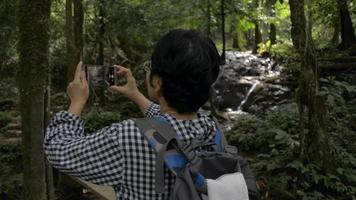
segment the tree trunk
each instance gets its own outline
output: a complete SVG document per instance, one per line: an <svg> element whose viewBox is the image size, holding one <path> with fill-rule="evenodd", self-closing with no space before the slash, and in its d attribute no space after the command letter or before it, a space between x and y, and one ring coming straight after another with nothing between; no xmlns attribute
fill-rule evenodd
<svg viewBox="0 0 356 200"><path fill-rule="evenodd" d="M99 3L99 15L98 13L99 21L99 28L98 41L99 45L97 61L96 63L99 65L103 65L104 63L104 43L105 25L105 1L103 0L101 0L97 3Z"/></svg>
<svg viewBox="0 0 356 200"><path fill-rule="evenodd" d="M254 40L253 49L252 53L255 54L257 53L259 48L258 46L261 42L262 44L262 34L260 28L260 23L258 19L257 18L252 20L255 26L254 31ZM253 7L257 10L255 11L257 12L260 5L260 1L259 0L255 0L251 3L253 3Z"/></svg>
<svg viewBox="0 0 356 200"><path fill-rule="evenodd" d="M65 2L66 8L66 37L67 57L67 83L71 82L72 80L73 69L76 64L75 56L75 46L73 30L73 4L72 0L66 0L66 4Z"/></svg>
<svg viewBox="0 0 356 200"><path fill-rule="evenodd" d="M67 72L67 84L73 80L77 64L83 57L83 27L84 17L83 8L81 0L66 0L66 27L67 61L68 65ZM66 177L67 176L56 171L60 174L58 174L58 183L57 183L60 196L62 200L78 199L82 199L82 189L80 185L74 181Z"/></svg>
<svg viewBox="0 0 356 200"><path fill-rule="evenodd" d="M50 118L51 98L51 71L52 71L49 66L47 72L47 80L45 96L45 102L44 109L45 107L44 122L44 131L50 122ZM50 200L54 200L55 198L54 184L53 173L53 169L51 165L47 159L45 164L46 171L46 175L47 195L47 199Z"/></svg>
<svg viewBox="0 0 356 200"><path fill-rule="evenodd" d="M97 35L97 39L99 46L98 52L98 56L96 62L96 64L100 65L104 65L104 50L105 30L105 0L99 0L98 3L98 11L99 9L98 18L99 25L98 28L99 30ZM93 90L96 93L101 106L105 106L106 101L105 100L105 88L97 88ZM94 103L95 101L95 97L93 94L90 104Z"/></svg>
<svg viewBox="0 0 356 200"><path fill-rule="evenodd" d="M253 52L255 55L258 51L258 47L259 49L258 45L261 43L262 43L262 34L260 29L259 22L257 20L254 22L255 26L255 34L254 45Z"/></svg>
<svg viewBox="0 0 356 200"><path fill-rule="evenodd" d="M84 16L82 4L81 0L66 0L66 27L67 49L67 55L68 65L67 78L67 82L71 82L73 80L76 67L78 63L83 57L83 28Z"/></svg>
<svg viewBox="0 0 356 200"><path fill-rule="evenodd" d="M211 34L211 5L210 0L207 0L207 5L206 20L207 20L206 23L206 33L209 38Z"/></svg>
<svg viewBox="0 0 356 200"><path fill-rule="evenodd" d="M289 0L291 15L291 21L292 25L291 32L291 36L294 47L299 51L303 51L304 49L306 39L305 38L306 36L305 29L302 28L307 26L306 25L306 21L304 13L304 0Z"/></svg>
<svg viewBox="0 0 356 200"><path fill-rule="evenodd" d="M333 23L334 27L334 31L333 36L330 42L330 45L333 47L335 47L339 45L340 35L340 30L341 32L340 27L341 29L340 24L340 18L339 11L337 15L336 15Z"/></svg>
<svg viewBox="0 0 356 200"><path fill-rule="evenodd" d="M225 1L223 0L221 0L221 6L220 4L221 8L220 6L221 12L221 18L222 22L221 26L222 32L222 43L223 43L221 59L221 64L225 64L226 62L226 57L225 53L226 51L226 47L225 30Z"/></svg>
<svg viewBox="0 0 356 200"><path fill-rule="evenodd" d="M233 14L232 18L232 22L230 28L230 34L232 38L232 48L236 49L240 49L239 39L238 34L237 25L239 21L237 16L235 15L237 14Z"/></svg>
<svg viewBox="0 0 356 200"><path fill-rule="evenodd" d="M320 164L326 172L330 172L333 167L334 169L334 160L330 152L328 138L325 129L325 115L326 111L325 106L325 98L318 93L319 89L318 81L319 79L319 69L316 58L314 45L311 32L311 3L310 0L308 2L308 23L304 23L305 27L298 27L299 31L304 28L306 34L305 38L306 40L303 60L301 66L299 81L299 86L297 90L297 101L298 109L300 114L299 127L300 151L299 159L300 159L302 163L312 163ZM304 122L305 113L308 117L308 123ZM305 134L305 129L308 129L308 135ZM304 9L301 11L305 19Z"/></svg>
<svg viewBox="0 0 356 200"><path fill-rule="evenodd" d="M342 40L341 44L341 48L346 49L350 47L354 44L356 43L356 39L355 34L353 27L352 22L348 8L347 0L339 0L340 17L341 21L341 36Z"/></svg>
<svg viewBox="0 0 356 200"><path fill-rule="evenodd" d="M22 120L23 148L23 165L25 166L23 170L23 199L30 200L47 200L47 194L45 159L43 150L44 120L45 115L44 113L45 93L47 73L49 67L48 60L50 10L51 0L19 0L19 7L18 15L19 23L19 41L18 45L19 57L19 68L17 76L17 80L20 92L20 107Z"/></svg>
<svg viewBox="0 0 356 200"><path fill-rule="evenodd" d="M277 33L277 29L276 26L274 22L271 22L270 25L270 31L269 35L271 43L271 45L272 45L276 44L277 36L276 37ZM271 12L270 16L274 18L276 16L275 9L275 0L273 0L271 3Z"/></svg>

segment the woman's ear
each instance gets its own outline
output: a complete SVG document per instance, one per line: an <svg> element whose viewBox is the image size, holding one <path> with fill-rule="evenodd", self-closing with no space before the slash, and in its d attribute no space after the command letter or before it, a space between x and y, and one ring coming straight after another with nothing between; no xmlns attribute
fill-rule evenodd
<svg viewBox="0 0 356 200"><path fill-rule="evenodd" d="M161 77L160 77L156 75L155 74L152 78L152 84L153 90L157 93L159 93L161 91L162 81Z"/></svg>

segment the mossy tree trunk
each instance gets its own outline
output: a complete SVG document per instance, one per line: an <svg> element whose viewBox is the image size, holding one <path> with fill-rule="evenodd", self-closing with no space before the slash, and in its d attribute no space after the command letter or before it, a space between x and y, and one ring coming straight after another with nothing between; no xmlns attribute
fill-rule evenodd
<svg viewBox="0 0 356 200"><path fill-rule="evenodd" d="M299 86L296 94L299 113L300 113L300 120L299 124L300 132L300 160L304 163L309 163L311 162L316 163L323 167L327 171L331 171L334 165L332 157L330 153L328 138L325 129L325 115L326 111L325 106L325 98L319 92L319 87L318 83L319 77L319 69L317 64L314 45L311 33L311 12L309 7L308 21L304 27L298 27L299 30L304 29L306 34L304 39L306 39L302 63L300 69ZM302 12L305 19L304 8ZM307 117L307 122L305 122L305 117Z"/></svg>
<svg viewBox="0 0 356 200"><path fill-rule="evenodd" d="M66 35L67 57L67 84L73 80L76 67L79 61L83 59L83 32L84 14L83 9L82 0L65 0L66 8ZM57 171L56 171L58 179L56 185L59 192L60 198L64 200L78 199L82 199L82 187L68 176Z"/></svg>
<svg viewBox="0 0 356 200"><path fill-rule="evenodd" d="M207 8L206 13L206 34L209 38L211 34L211 4L210 0L206 0L206 4Z"/></svg>
<svg viewBox="0 0 356 200"><path fill-rule="evenodd" d="M73 79L75 70L78 63L83 57L83 31L84 15L82 1L80 0L66 0L66 29L67 51L67 61L68 65L67 72L67 83L71 82Z"/></svg>
<svg viewBox="0 0 356 200"><path fill-rule="evenodd" d="M274 22L270 22L270 26L269 37L271 42L271 46L272 45L276 44L277 40L277 28L275 23ZM273 18L277 17L276 16L275 6L276 0L271 0L270 3L270 16Z"/></svg>
<svg viewBox="0 0 356 200"><path fill-rule="evenodd" d="M225 34L226 36L225 25L225 0L220 0L220 6L221 22L222 39L222 51L221 60L222 64L225 64L226 62L226 54L225 56L226 48L226 41Z"/></svg>
<svg viewBox="0 0 356 200"><path fill-rule="evenodd" d="M230 28L230 34L232 38L232 48L236 49L240 49L240 47L239 36L237 27L238 27L239 20L238 16L234 13L233 12L232 17Z"/></svg>
<svg viewBox="0 0 356 200"><path fill-rule="evenodd" d="M333 47L337 47L339 45L340 35L341 27L340 20L341 22L340 15L339 11L337 12L336 12L334 17L333 20L334 31L332 39L330 41L330 45Z"/></svg>
<svg viewBox="0 0 356 200"><path fill-rule="evenodd" d="M262 34L260 26L260 22L258 18L252 19L255 26L254 29L254 44L252 53L256 54L258 51L259 47L258 45L262 43ZM260 1L258 0L254 0L253 3L253 5L256 10L257 13L260 6Z"/></svg>
<svg viewBox="0 0 356 200"><path fill-rule="evenodd" d="M291 36L294 47L299 51L303 51L306 41L305 37L306 37L305 29L306 25L306 21L304 11L304 0L289 0L291 15L291 21L292 25L291 32Z"/></svg>
<svg viewBox="0 0 356 200"><path fill-rule="evenodd" d="M258 51L259 47L258 45L262 43L262 35L259 23L257 20L253 23L255 24L254 33L255 33L254 36L254 45L253 52L255 55Z"/></svg>
<svg viewBox="0 0 356 200"><path fill-rule="evenodd" d="M355 44L356 44L356 40L355 33L354 31L352 22L348 8L348 1L346 0L339 0L340 17L341 21L341 39L342 37L341 47L345 49L350 47Z"/></svg>
<svg viewBox="0 0 356 200"><path fill-rule="evenodd" d="M19 40L18 44L19 58L19 68L17 78L20 94L20 107L22 120L23 148L23 180L23 199L30 200L48 200L46 177L46 164L43 149L43 139L45 123L45 95L47 75L49 68L48 60L49 44L49 32L50 12L51 0L19 0L19 8L18 12L19 26Z"/></svg>
<svg viewBox="0 0 356 200"><path fill-rule="evenodd" d="M98 21L98 27L99 31L97 35L97 39L99 47L98 48L98 56L96 60L96 63L99 65L103 65L104 63L104 49L105 31L105 19L106 15L105 8L105 0L99 0L98 3L98 17L97 15Z"/></svg>
<svg viewBox="0 0 356 200"><path fill-rule="evenodd" d="M44 131L50 122L51 118L50 114L51 102L51 78L52 78L50 66L47 71L47 75L45 95L45 101L44 106L45 110L44 119ZM57 197L55 197L54 185L53 172L53 168L47 159L46 160L46 166L45 164L46 169L46 173L47 193L47 199L49 200L53 200Z"/></svg>

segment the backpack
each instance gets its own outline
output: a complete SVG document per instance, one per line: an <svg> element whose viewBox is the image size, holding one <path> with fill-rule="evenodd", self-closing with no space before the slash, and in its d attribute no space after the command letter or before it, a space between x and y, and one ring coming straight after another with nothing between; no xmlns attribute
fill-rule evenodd
<svg viewBox="0 0 356 200"><path fill-rule="evenodd" d="M173 200L230 200L234 199L239 200L243 200L247 199L254 200L259 200L260 196L257 187L255 177L252 172L247 161L237 154L237 148L228 144L225 137L220 128L217 120L213 118L217 127L214 138L214 142L207 142L202 138L194 138L191 144L185 144L180 140L171 125L162 117L157 117L153 118L142 118L134 120L141 133L147 141L149 145L156 153L155 182L155 189L157 193L164 193L164 165L175 175L176 179L173 190L168 199ZM196 149L208 146L214 151L196 151Z"/></svg>

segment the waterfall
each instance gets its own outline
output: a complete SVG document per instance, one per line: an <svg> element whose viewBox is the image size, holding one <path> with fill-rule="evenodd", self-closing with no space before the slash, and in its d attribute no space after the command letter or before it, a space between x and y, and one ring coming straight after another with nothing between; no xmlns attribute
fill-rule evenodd
<svg viewBox="0 0 356 200"><path fill-rule="evenodd" d="M242 111L242 107L244 106L252 92L253 92L259 83L259 81L255 81L254 83L248 92L246 96L243 100L238 107L237 111L238 109L238 111Z"/></svg>

